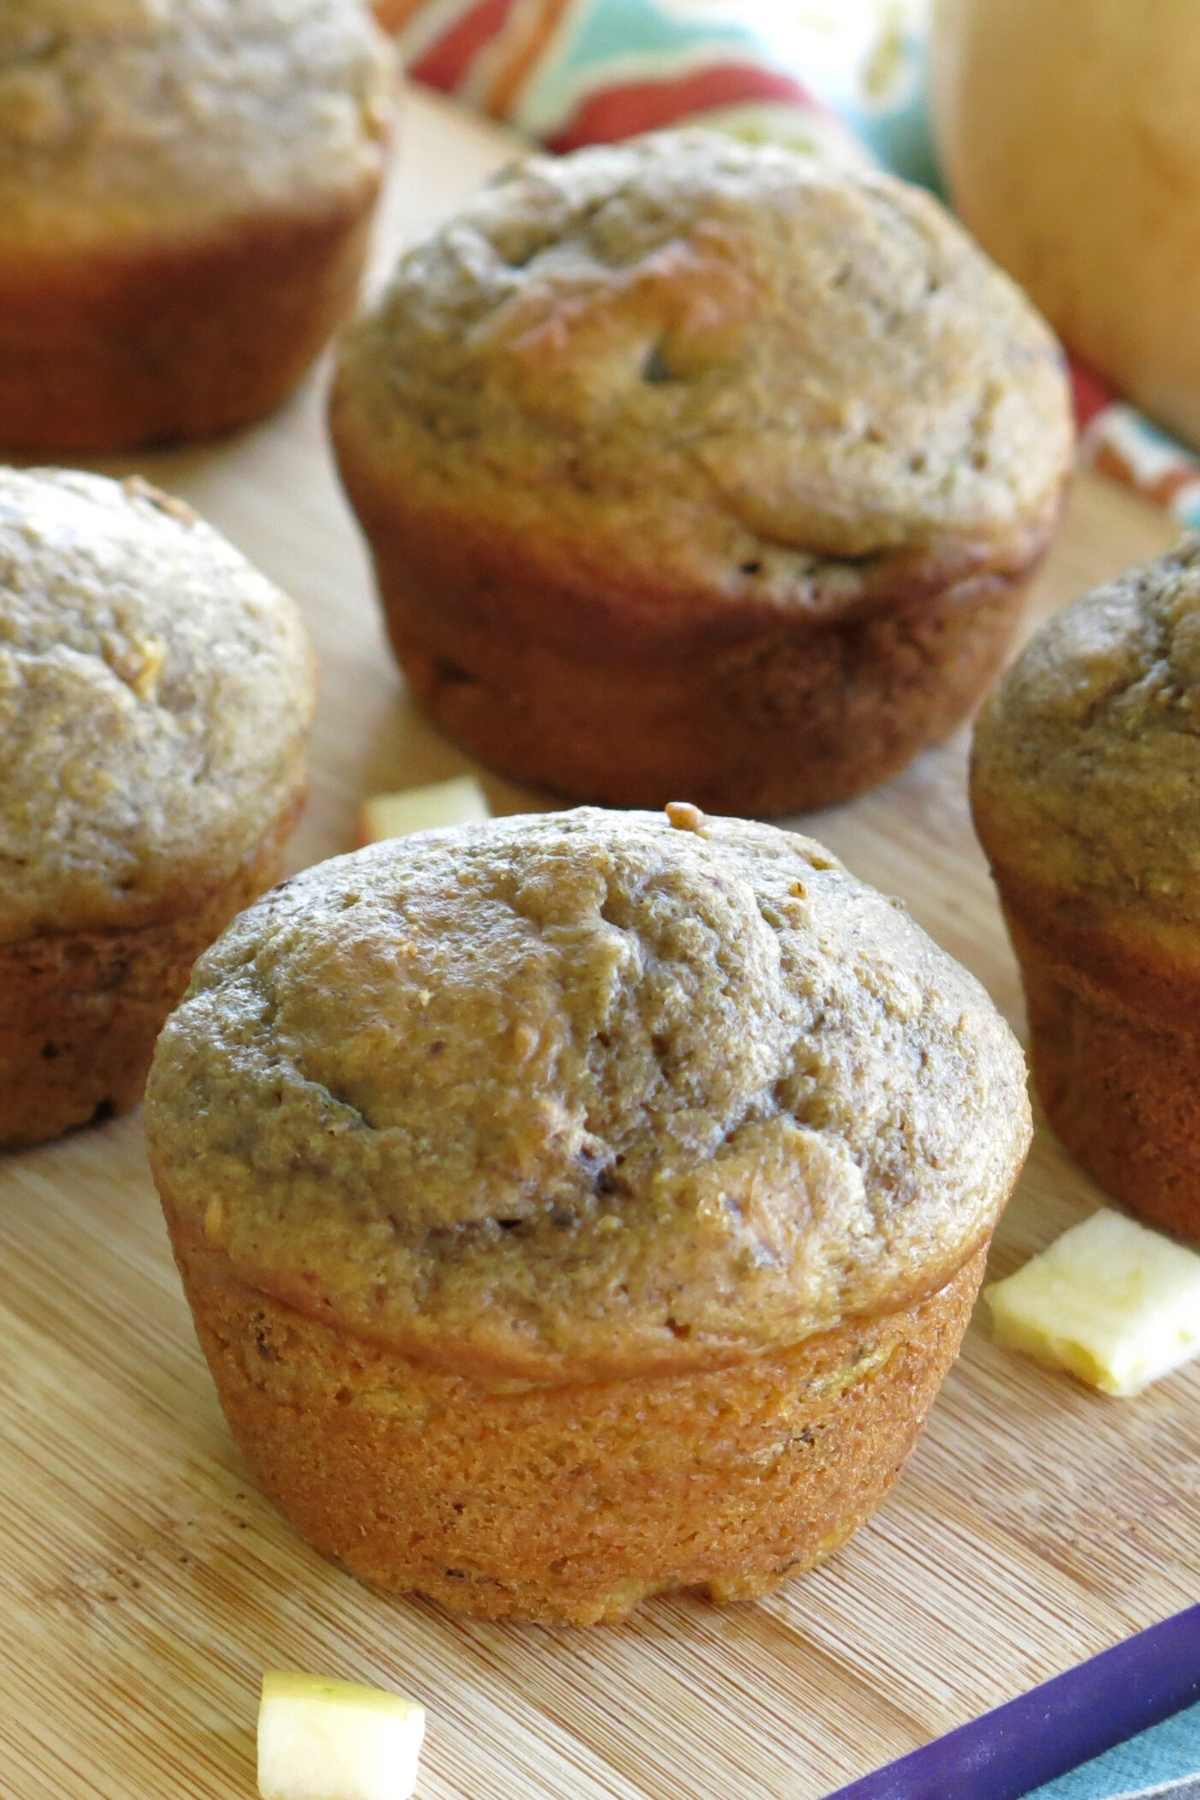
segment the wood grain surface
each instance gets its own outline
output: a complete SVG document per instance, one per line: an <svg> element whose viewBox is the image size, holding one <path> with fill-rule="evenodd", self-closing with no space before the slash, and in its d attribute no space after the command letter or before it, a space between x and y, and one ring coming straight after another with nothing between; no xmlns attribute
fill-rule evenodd
<svg viewBox="0 0 1200 1800"><path fill-rule="evenodd" d="M35 1152L0 1158L0 1793L8 1800L229 1800L254 1794L253 1724L261 1669L288 1665L401 1687L431 1708L420 1800L777 1797L810 1800L1198 1597L1200 1554L1200 1369L1179 1375L1132 1402L1108 1401L992 1347L979 1321L891 1503L831 1565L760 1604L720 1611L686 1598L652 1603L631 1627L584 1632L455 1623L426 1603L387 1603L311 1555L256 1493L229 1440L189 1325L133 1117ZM140 460L153 478L187 496L304 604L324 669L310 810L293 846L297 866L350 846L360 796L458 773L469 765L412 712L385 651L359 543L334 481L322 431L323 369L280 418L213 448ZM865 878L905 898L923 926L975 970L1020 1029L1018 979L966 813L962 738L874 794L811 825ZM380 249L381 262L511 153L504 140L423 98L409 102ZM1083 478L1037 595L1037 614L1170 540L1169 524L1112 487ZM1041 1128L1027 1173L996 1241L994 1269L1003 1274L1097 1203L1097 1194ZM541 801L488 778L494 808L507 812Z"/></svg>

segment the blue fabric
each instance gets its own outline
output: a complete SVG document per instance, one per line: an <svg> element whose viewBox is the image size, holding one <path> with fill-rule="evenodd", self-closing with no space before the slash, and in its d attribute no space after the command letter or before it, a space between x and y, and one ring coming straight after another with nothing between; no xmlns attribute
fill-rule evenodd
<svg viewBox="0 0 1200 1800"><path fill-rule="evenodd" d="M832 104L848 126L885 167L907 179L943 194L932 137L929 102L927 50L923 36L909 31L895 41L894 60L885 95L875 98L861 86L851 96L830 96Z"/></svg>
<svg viewBox="0 0 1200 1800"><path fill-rule="evenodd" d="M1188 1708L1077 1769L1035 1790L1026 1800L1108 1800L1108 1797L1200 1773L1200 1703Z"/></svg>

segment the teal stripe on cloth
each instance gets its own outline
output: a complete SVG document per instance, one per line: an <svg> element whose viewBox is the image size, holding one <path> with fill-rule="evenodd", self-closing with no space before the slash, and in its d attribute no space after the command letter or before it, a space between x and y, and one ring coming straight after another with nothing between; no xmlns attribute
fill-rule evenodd
<svg viewBox="0 0 1200 1800"><path fill-rule="evenodd" d="M1111 1796L1131 1792L1200 1773L1200 1702L1073 1771L1033 1791L1025 1800L1108 1800Z"/></svg>
<svg viewBox="0 0 1200 1800"><path fill-rule="evenodd" d="M564 63L568 69L601 67L607 62L631 55L653 56L715 46L762 59L765 50L761 38L732 17L716 18L690 17L658 7L653 0L598 0L575 17Z"/></svg>
<svg viewBox="0 0 1200 1800"><path fill-rule="evenodd" d="M833 104L846 123L885 166L904 178L942 193L942 189L932 137L929 106L927 46L923 36L908 31L895 43L894 64L885 97L874 101L861 89L849 98L833 98Z"/></svg>

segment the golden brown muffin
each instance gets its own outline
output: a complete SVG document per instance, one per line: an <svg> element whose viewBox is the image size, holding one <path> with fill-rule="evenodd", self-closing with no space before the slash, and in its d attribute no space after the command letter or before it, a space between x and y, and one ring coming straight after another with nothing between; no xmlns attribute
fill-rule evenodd
<svg viewBox="0 0 1200 1800"><path fill-rule="evenodd" d="M137 1102L160 1024L185 988L195 956L279 873L282 845L303 801L305 743L313 702L313 661L294 605L184 506L136 480L120 484L81 473L0 470L0 1146L37 1142Z"/></svg>
<svg viewBox="0 0 1200 1800"><path fill-rule="evenodd" d="M1050 1122L1068 1148L1108 1191L1152 1222L1200 1238L1200 538L1191 538L1170 554L1093 591L1044 626L1009 673L978 722L972 768L972 804L977 829L990 861L1024 979L1037 1090Z"/></svg>
<svg viewBox="0 0 1200 1800"><path fill-rule="evenodd" d="M217 432L260 416L283 398L354 304L384 154L391 60L362 0L9 0L0 10L0 442L14 449L100 451Z"/></svg>
<svg viewBox="0 0 1200 1800"><path fill-rule="evenodd" d="M388 842L309 869L246 912L205 958L160 1040L147 1094L149 1152L196 1325L234 1434L265 1488L310 1542L380 1588L419 1591L472 1614L591 1622L621 1618L646 1594L691 1586L724 1600L754 1595L827 1556L880 1502L908 1452L964 1331L994 1225L1030 1137L1022 1056L984 992L898 910L809 840L672 805L669 816L588 811L510 819Z"/></svg>
<svg viewBox="0 0 1200 1800"><path fill-rule="evenodd" d="M505 773L581 798L653 806L684 790L712 809L769 814L824 805L879 782L960 721L1001 663L1028 576L1054 528L1073 435L1058 347L1032 309L931 198L886 176L837 169L790 152L693 130L521 165L403 259L384 301L344 341L331 419L342 476L372 550L392 643L416 694L450 734Z"/></svg>

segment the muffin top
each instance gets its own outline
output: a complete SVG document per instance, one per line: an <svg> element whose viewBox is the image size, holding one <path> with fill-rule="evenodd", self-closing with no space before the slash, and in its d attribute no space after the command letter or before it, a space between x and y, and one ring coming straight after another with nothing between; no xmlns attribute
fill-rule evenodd
<svg viewBox="0 0 1200 1800"><path fill-rule="evenodd" d="M311 868L257 903L198 963L190 990L160 1037L146 1111L152 1161L176 1227L227 1256L236 1278L314 1316L451 1367L533 1381L700 1365L801 1341L850 1315L892 1310L943 1285L988 1233L1026 1150L1030 1131L1021 1052L980 986L921 933L897 905L864 886L811 840L673 805L665 816L583 809L389 841Z"/></svg>
<svg viewBox="0 0 1200 1800"><path fill-rule="evenodd" d="M893 178L703 131L685 131L518 165L403 259L380 305L345 340L334 407L339 440L422 513L468 514L481 528L519 540L523 557L584 561L611 584L651 573L660 590L818 613L853 605L883 577L893 598L899 577L914 587L977 567L1024 563L1051 529L1073 438L1067 386L1056 341L1028 303L931 197Z"/></svg>
<svg viewBox="0 0 1200 1800"><path fill-rule="evenodd" d="M1200 922L1200 535L1155 561L1130 570L1055 616L1036 634L991 699L976 728L972 777L974 806L989 852L1039 886L1183 924Z"/></svg>
<svg viewBox="0 0 1200 1800"><path fill-rule="evenodd" d="M185 506L139 481L116 482L78 472L0 470L0 943L39 932L100 928L171 917L231 880L301 787L303 748L313 704L312 655L296 607Z"/></svg>
<svg viewBox="0 0 1200 1800"><path fill-rule="evenodd" d="M141 239L188 239L250 213L328 205L380 172L388 114L391 56L364 0L6 0L0 11L0 244L47 256Z"/></svg>

